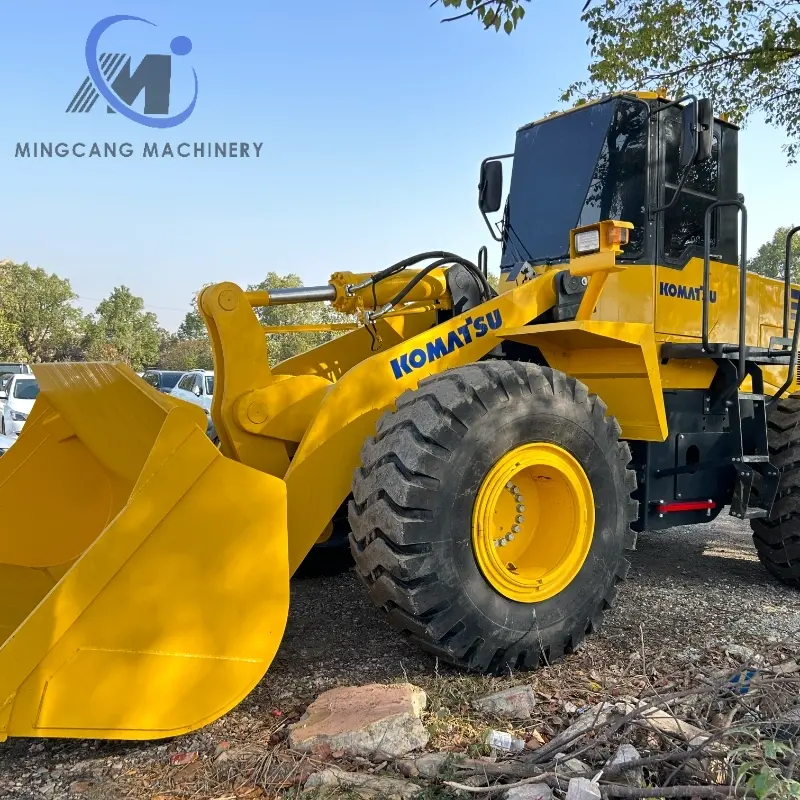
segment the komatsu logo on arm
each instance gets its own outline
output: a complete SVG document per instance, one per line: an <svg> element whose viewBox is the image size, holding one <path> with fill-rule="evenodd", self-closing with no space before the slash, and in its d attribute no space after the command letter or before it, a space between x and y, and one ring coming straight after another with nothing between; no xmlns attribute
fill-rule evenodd
<svg viewBox="0 0 800 800"><path fill-rule="evenodd" d="M660 281L659 294L664 296L675 297L681 299L695 300L700 301L702 298L703 286L689 286ZM711 303L715 303L717 294L715 290L710 290L709 295L709 299Z"/></svg>
<svg viewBox="0 0 800 800"><path fill-rule="evenodd" d="M483 338L490 330L498 330L502 323L501 311L497 309L486 314L473 318L468 316L462 325L448 333L446 337L440 336L427 343L425 348L417 348L390 361L391 367L396 380L422 367L426 364L447 355L473 341L473 334L475 339Z"/></svg>

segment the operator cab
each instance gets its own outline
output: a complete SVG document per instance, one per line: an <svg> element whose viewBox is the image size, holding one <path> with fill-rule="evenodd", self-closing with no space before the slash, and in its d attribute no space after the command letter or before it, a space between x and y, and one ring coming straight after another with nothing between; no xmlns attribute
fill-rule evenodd
<svg viewBox="0 0 800 800"><path fill-rule="evenodd" d="M494 238L502 243L501 271L505 281L517 283L523 270L568 262L571 230L607 219L625 220L634 224L619 260L628 264L662 265L680 270L691 258L703 256L705 210L713 201L737 199L737 127L714 118L709 101L692 98L672 102L653 93L616 94L519 128L514 153L485 160L481 169L480 206ZM737 264L737 208L725 207L714 211L711 234L713 258ZM502 192L502 159L513 158L513 169L499 234L485 215L499 209Z"/></svg>

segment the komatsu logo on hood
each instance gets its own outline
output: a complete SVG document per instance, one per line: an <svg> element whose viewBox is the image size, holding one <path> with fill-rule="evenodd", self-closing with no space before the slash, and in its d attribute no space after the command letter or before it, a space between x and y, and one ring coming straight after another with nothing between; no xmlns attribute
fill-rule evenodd
<svg viewBox="0 0 800 800"><path fill-rule="evenodd" d="M696 300L700 301L702 298L703 286L689 286L660 281L659 294L665 296L673 297L681 299ZM709 290L709 299L711 303L715 303L717 295L716 290Z"/></svg>
<svg viewBox="0 0 800 800"><path fill-rule="evenodd" d="M474 317L467 317L462 325L451 331L446 336L440 336L427 343L425 348L416 348L390 361L391 368L396 379L400 379L427 364L451 353L456 349L471 343L473 338L480 339L490 331L499 329L502 323L501 311L497 309L485 315Z"/></svg>

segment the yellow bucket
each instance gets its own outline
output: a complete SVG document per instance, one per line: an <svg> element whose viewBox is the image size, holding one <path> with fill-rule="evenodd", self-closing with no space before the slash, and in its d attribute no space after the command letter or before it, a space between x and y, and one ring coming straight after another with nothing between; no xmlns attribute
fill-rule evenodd
<svg viewBox="0 0 800 800"><path fill-rule="evenodd" d="M203 410L155 391L123 364L43 364L34 368L41 392L19 439L0 459L0 509L14 509L0 530L0 742L9 736L150 739L185 733L208 724L235 706L252 690L268 668L283 635L289 604L288 540L285 483L224 457L207 438Z"/></svg>

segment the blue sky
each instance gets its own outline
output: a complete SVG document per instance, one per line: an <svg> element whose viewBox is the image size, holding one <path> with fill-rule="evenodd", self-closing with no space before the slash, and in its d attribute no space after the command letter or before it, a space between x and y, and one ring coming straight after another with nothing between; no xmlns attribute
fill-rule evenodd
<svg viewBox="0 0 800 800"><path fill-rule="evenodd" d="M483 156L512 150L516 128L558 107L558 95L573 79L582 78L588 58L579 0L534 3L518 31L510 37L483 32L472 20L439 25L442 9L428 7L428 0L308 0L297 4L244 0L228 6L199 0L86 0L76 3L0 1L0 27L3 37L0 88L5 115L0 131L0 257L36 264L68 278L89 310L116 285L125 284L142 297L164 326L175 330L189 306L193 291L208 281L231 280L243 285L261 280L268 271L298 273L307 284L323 283L336 270L371 271L420 250L446 249L474 256L481 244L488 244L492 268L500 257L476 209L477 169ZM130 35L120 27L108 32L102 43L112 50L131 53L166 52L173 36L189 36L194 50L175 62L173 108L189 100L192 66L199 76L198 104L189 121L172 130L154 131L107 112L99 102L89 114L63 113L87 73L83 51L88 32L100 18L124 13L149 19L159 26ZM740 137L740 187L747 199L753 250L780 224L800 223L800 167L786 167L781 134L756 121ZM14 159L15 144L20 141L131 142L139 151L145 142L263 142L261 159Z"/></svg>

